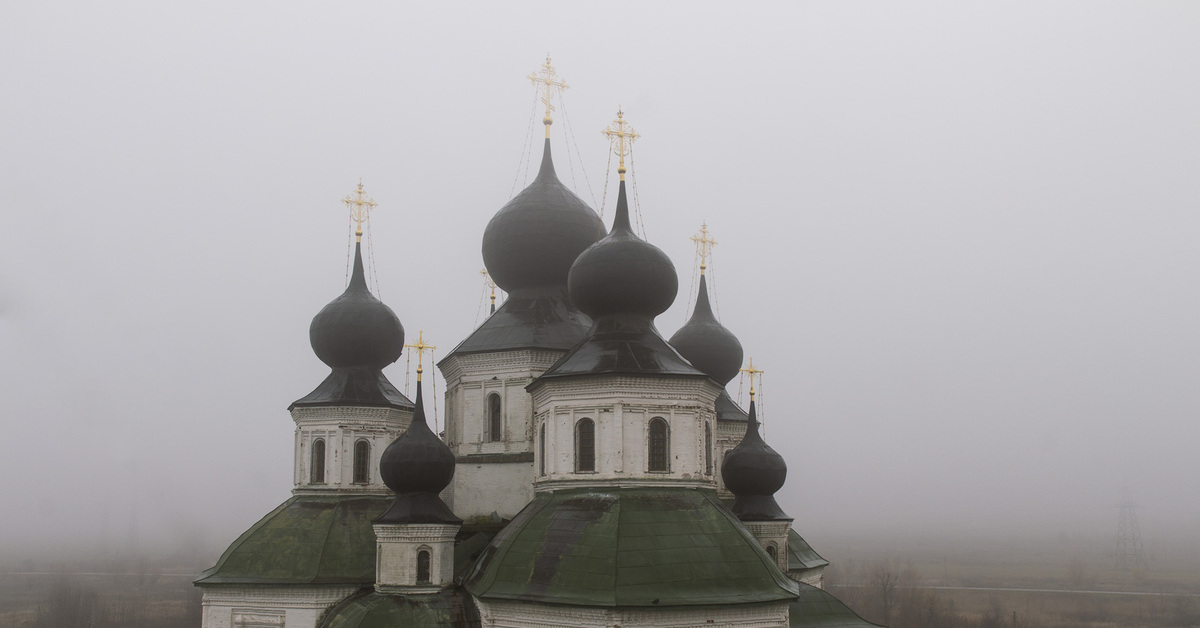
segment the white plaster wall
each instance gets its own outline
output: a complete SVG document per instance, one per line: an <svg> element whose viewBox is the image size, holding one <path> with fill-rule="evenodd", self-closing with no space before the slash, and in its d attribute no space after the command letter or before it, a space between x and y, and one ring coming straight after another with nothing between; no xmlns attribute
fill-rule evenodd
<svg viewBox="0 0 1200 628"><path fill-rule="evenodd" d="M787 602L751 605L744 604L698 608L609 608L554 606L523 602L497 601L488 602L475 600L480 612L482 625L486 628L533 628L552 627L575 628L605 626L619 626L623 628L648 627L680 628L701 626L723 628L775 628L788 626Z"/></svg>
<svg viewBox="0 0 1200 628"><path fill-rule="evenodd" d="M386 494L390 492L379 476L379 462L384 450L411 423L411 411L376 407L328 406L324 407L297 407L292 410L292 416L297 426L294 438L294 493L343 493ZM368 484L353 484L353 454L355 442L365 440L371 445L368 466ZM324 439L326 444L325 467L325 483L311 484L312 443L319 438Z"/></svg>
<svg viewBox="0 0 1200 628"><path fill-rule="evenodd" d="M533 499L533 485L534 463L474 463L459 461L456 465L454 478L451 485L453 490L443 494L443 498L456 516L468 521L475 518L487 518L493 512L506 519L513 517Z"/></svg>
<svg viewBox="0 0 1200 628"><path fill-rule="evenodd" d="M357 591L357 587L330 586L210 585L203 587L202 608L202 628L258 628L262 626L278 626L282 628L315 628L317 621L327 609Z"/></svg>
<svg viewBox="0 0 1200 628"><path fill-rule="evenodd" d="M705 465L705 423L715 424L715 399L720 389L710 380L698 378L655 378L612 375L583 378L565 378L539 381L533 395L536 413L534 424L535 434L546 425L545 472L543 476L539 450L535 455L535 489L552 490L569 486L600 485L691 485L714 488L718 469L715 456L711 474ZM575 427L584 417L595 421L596 467L595 472L577 471L575 457ZM663 418L668 424L668 472L649 471L649 424L653 418Z"/></svg>
<svg viewBox="0 0 1200 628"><path fill-rule="evenodd" d="M746 422L724 421L717 421L714 433L714 464L717 477L718 495L723 498L731 499L733 495L725 486L724 481L720 474L720 469L726 453L736 447L741 441L745 434Z"/></svg>
<svg viewBox="0 0 1200 628"><path fill-rule="evenodd" d="M375 524L373 528L377 538L376 590L382 592L405 592L436 591L453 583L453 557L455 536L461 526L453 524ZM417 555L422 550L430 552L430 585L422 586L417 584Z"/></svg>
<svg viewBox="0 0 1200 628"><path fill-rule="evenodd" d="M773 545L776 549L776 563L780 570L786 573L788 569L787 561L788 539L788 533L791 528L792 519L772 521L757 521L743 522L744 526L759 542L764 549Z"/></svg>

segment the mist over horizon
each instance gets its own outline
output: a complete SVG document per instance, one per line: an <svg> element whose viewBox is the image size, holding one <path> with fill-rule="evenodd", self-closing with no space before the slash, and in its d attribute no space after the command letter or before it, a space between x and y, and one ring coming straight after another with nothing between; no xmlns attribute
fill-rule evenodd
<svg viewBox="0 0 1200 628"><path fill-rule="evenodd" d="M1200 541L1200 186L1200 6L1191 2L953 3L609 4L603 9L535 3L457 7L216 3L199 6L25 2L0 9L0 176L0 418L12 447L0 460L1 555L190 547L217 552L291 494L294 425L286 409L329 374L308 345L308 322L345 287L349 228L342 200L359 181L380 205L370 218L368 273L378 296L398 314L410 343L422 329L441 359L482 320L481 235L488 221L536 173L542 125L528 76L549 55L569 86L551 132L559 178L611 222L617 175L601 133L620 107L639 134L631 170L647 238L675 261L680 293L656 326L668 338L689 315L696 280L693 235L704 221L716 239L711 286L720 317L761 369L765 439L788 460L788 480L778 500L816 549L884 539L905 543L1017 537L1115 539L1118 508L1128 490L1148 545L1170 548ZM408 350L385 374L404 391Z"/></svg>

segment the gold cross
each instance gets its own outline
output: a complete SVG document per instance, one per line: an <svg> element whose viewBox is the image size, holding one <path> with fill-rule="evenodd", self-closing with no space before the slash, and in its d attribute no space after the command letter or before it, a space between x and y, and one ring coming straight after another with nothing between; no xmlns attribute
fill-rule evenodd
<svg viewBox="0 0 1200 628"><path fill-rule="evenodd" d="M711 238L705 222L702 225L700 232L690 238L695 244L700 257L700 269L701 275L704 275L706 268L706 261L711 252L712 248L718 242Z"/></svg>
<svg viewBox="0 0 1200 628"><path fill-rule="evenodd" d="M495 309L496 292L495 291L497 286L486 269L486 268L479 271L485 280L485 284L489 287L490 291L491 307L491 312L494 313Z"/></svg>
<svg viewBox="0 0 1200 628"><path fill-rule="evenodd" d="M365 194L361 178L355 193L344 198L342 201L351 212L351 217L356 223L356 241L361 242L362 230L362 226L363 222L367 221L369 212L379 204Z"/></svg>
<svg viewBox="0 0 1200 628"><path fill-rule="evenodd" d="M755 394L754 381L756 374L761 382L761 374L765 372L765 371L755 368L752 357L750 356L748 366L744 368L738 370L750 375L750 395L752 402Z"/></svg>
<svg viewBox="0 0 1200 628"><path fill-rule="evenodd" d="M621 181L625 180L625 157L630 154L632 143L641 136L623 119L623 109L619 106L616 120L601 132L613 143L613 151L619 156L619 166L618 171Z"/></svg>
<svg viewBox="0 0 1200 628"><path fill-rule="evenodd" d="M411 344L406 344L405 347L415 349L418 354L418 360L417 379L420 383L423 371L423 355L426 350L433 350L437 348L436 346L426 344L423 337L423 330L419 330L418 342Z"/></svg>
<svg viewBox="0 0 1200 628"><path fill-rule="evenodd" d="M549 54L538 72L531 73L528 77L535 86L541 83L544 87L542 101L546 107L543 123L546 127L544 136L549 139L550 127L553 121L551 115L555 108L553 104L554 88L558 89L559 94L568 87L564 80L560 79L552 65Z"/></svg>

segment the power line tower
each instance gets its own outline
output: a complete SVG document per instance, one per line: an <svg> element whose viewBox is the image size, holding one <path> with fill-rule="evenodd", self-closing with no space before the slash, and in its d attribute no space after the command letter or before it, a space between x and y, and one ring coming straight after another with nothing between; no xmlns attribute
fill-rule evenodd
<svg viewBox="0 0 1200 628"><path fill-rule="evenodd" d="M1136 508L1129 495L1128 486L1122 489L1122 500L1119 508L1118 533L1115 557L1117 570L1129 572L1137 570L1143 570L1148 566L1144 547L1136 514Z"/></svg>

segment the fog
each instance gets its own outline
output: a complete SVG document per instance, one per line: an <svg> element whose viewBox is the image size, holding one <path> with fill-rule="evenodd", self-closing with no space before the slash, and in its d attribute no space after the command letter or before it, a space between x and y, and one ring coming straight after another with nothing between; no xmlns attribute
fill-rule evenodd
<svg viewBox="0 0 1200 628"><path fill-rule="evenodd" d="M766 438L789 462L780 502L815 546L884 534L1115 534L1122 486L1138 504L1143 534L1200 539L1200 245L1200 4L1180 2L947 2L896 3L533 3L7 3L0 10L0 415L7 447L0 459L0 553L58 548L221 547L290 495L294 425L285 409L329 373L308 345L308 322L345 284L349 226L341 200L360 180L380 205L370 218L374 281L413 339L421 329L441 358L481 320L481 232L489 219L528 179L525 143L541 138L530 75L549 54L568 88L552 130L559 177L594 206L604 197L608 144L600 133L620 106L639 134L632 165L647 238L672 256L680 276L680 296L656 324L667 337L686 320L696 257L690 238L705 220L718 242L712 264L719 314L761 369ZM384 372L403 389L408 353ZM616 181L611 171L605 214L611 220Z"/></svg>

